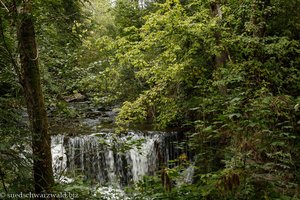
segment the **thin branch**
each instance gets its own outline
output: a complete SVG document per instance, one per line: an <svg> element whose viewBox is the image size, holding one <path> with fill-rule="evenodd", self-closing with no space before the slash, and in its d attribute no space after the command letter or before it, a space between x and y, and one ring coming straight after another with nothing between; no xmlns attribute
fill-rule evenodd
<svg viewBox="0 0 300 200"><path fill-rule="evenodd" d="M8 13L9 11L9 10L2 0L0 0L0 1L3 6L7 11Z"/></svg>

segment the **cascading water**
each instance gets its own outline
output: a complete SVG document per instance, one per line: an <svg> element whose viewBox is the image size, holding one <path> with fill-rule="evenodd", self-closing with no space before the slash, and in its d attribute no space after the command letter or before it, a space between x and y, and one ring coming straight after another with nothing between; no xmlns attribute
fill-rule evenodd
<svg viewBox="0 0 300 200"><path fill-rule="evenodd" d="M65 172L69 176L74 177L83 174L83 178L95 184L106 185L124 186L138 181L145 175L153 175L161 166L170 167L174 167L175 161L168 165L168 161L177 159L182 154L188 155L186 147L179 145L179 141L178 134L174 133L170 134L154 133L153 132L145 134L130 133L125 136L119 137L114 137L108 133L102 133L72 137L62 136L63 135L52 136L53 169L57 179L68 182L70 179L60 175Z"/></svg>

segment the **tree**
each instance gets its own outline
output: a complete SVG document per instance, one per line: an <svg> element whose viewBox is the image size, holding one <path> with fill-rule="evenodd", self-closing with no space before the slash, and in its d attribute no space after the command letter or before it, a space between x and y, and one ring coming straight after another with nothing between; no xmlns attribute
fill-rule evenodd
<svg viewBox="0 0 300 200"><path fill-rule="evenodd" d="M11 5L7 6L11 15L13 20L12 22L15 26L17 43L18 43L18 49L20 68L16 70L19 77L19 81L22 86L27 106L27 110L30 122L30 127L32 134L33 173L34 177L35 193L50 192L54 182L52 167L51 144L48 132L48 125L47 116L45 108L38 62L39 57L36 40L35 29L33 21L32 6L32 1L24 1L18 5L16 1L13 1Z"/></svg>
<svg viewBox="0 0 300 200"><path fill-rule="evenodd" d="M271 198L297 195L298 174L295 170L299 164L297 160L299 153L299 137L296 118L299 114L299 34L295 34L299 29L299 1L285 2L281 0L271 1L220 1L191 1L187 4L174 0L170 0L158 5L159 9L145 17L145 22L135 33L140 39L134 43L127 39L130 35L119 40L126 44L126 50L117 56L121 64L132 65L135 70L135 76L145 82L147 86L135 100L125 102L117 118L117 123L124 126L146 121L151 116L160 128L178 127L188 124L192 133L191 145L197 155L196 162L196 181L199 185L200 195L210 199L242 199L247 194L252 194L249 198L258 198L264 195Z"/></svg>

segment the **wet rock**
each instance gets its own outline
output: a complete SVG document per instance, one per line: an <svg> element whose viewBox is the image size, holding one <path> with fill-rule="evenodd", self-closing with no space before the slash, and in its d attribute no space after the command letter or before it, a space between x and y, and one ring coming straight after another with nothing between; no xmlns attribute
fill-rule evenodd
<svg viewBox="0 0 300 200"><path fill-rule="evenodd" d="M75 93L75 94L63 97L65 98L63 99L67 102L82 102L87 100L87 97L84 95L80 93Z"/></svg>
<svg viewBox="0 0 300 200"><path fill-rule="evenodd" d="M94 119L97 118L102 115L102 113L98 111L99 112L90 112L86 113L85 117L86 115L86 118L90 118Z"/></svg>

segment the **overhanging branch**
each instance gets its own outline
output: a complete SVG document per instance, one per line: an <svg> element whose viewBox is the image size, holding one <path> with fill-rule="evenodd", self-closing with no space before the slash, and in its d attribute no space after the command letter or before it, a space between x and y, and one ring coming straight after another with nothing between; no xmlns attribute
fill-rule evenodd
<svg viewBox="0 0 300 200"><path fill-rule="evenodd" d="M5 3L1 0L0 1L3 6L7 11L8 13L9 11L9 10L5 4Z"/></svg>

